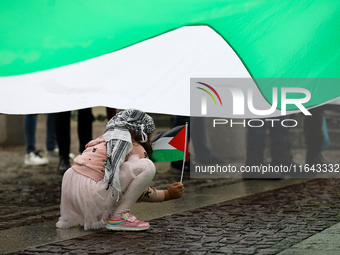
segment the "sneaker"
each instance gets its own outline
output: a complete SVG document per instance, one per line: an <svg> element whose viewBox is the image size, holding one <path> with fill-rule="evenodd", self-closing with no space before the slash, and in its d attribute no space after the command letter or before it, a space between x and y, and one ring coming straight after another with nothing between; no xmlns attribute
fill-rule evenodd
<svg viewBox="0 0 340 255"><path fill-rule="evenodd" d="M45 154L47 157L49 161L54 162L58 162L59 158L59 150L60 149L56 148L52 150L46 150Z"/></svg>
<svg viewBox="0 0 340 255"><path fill-rule="evenodd" d="M69 157L71 161L73 161L75 157L76 156L72 153L69 153Z"/></svg>
<svg viewBox="0 0 340 255"><path fill-rule="evenodd" d="M38 151L36 152L32 152L28 154L25 155L25 157L24 164L27 165L32 166L41 165L45 165L49 163L49 161L47 157L44 157L40 155Z"/></svg>
<svg viewBox="0 0 340 255"><path fill-rule="evenodd" d="M46 150L45 154L49 160L50 161L55 161L53 162L59 161L59 148L56 147L55 149L51 150ZM73 153L69 153L69 156L70 160L74 161L75 155Z"/></svg>
<svg viewBox="0 0 340 255"><path fill-rule="evenodd" d="M121 216L115 217L112 216L114 215L110 215L105 226L107 229L115 231L140 231L149 229L150 225L146 222L140 221L134 216L132 214L126 213L122 213Z"/></svg>

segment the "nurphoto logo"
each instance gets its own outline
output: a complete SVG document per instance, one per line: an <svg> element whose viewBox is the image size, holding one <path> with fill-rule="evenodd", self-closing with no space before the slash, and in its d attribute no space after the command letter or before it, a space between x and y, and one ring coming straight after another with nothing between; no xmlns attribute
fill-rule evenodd
<svg viewBox="0 0 340 255"><path fill-rule="evenodd" d="M310 100L311 96L310 92L306 89L302 88L297 88L285 87L281 89L281 115L286 115L287 113L286 108L287 104L293 104L297 106L305 115L311 115L310 113L302 104L307 102ZM234 115L244 115L245 99L245 95L241 89L233 85L219 84L214 87L224 88L230 91L233 99L233 103L232 107ZM272 93L273 103L269 109L263 110L255 109L254 105L253 94L253 88L247 88L247 104L249 111L256 115L261 116L269 115L273 113L277 109L278 101L278 88L272 87ZM202 95L201 100L201 115L207 115L207 100L206 95ZM287 93L300 93L305 95L305 97L301 99L287 99ZM211 86L205 83L197 82L206 86L212 90L218 98L222 107L222 102L220 97L216 90ZM210 92L202 88L196 87L206 92L213 100L216 106L216 100Z"/></svg>
<svg viewBox="0 0 340 255"><path fill-rule="evenodd" d="M274 79L270 79L266 82L271 85L266 86L266 98L252 79L207 78L202 79L194 78L191 81L191 116L214 117L223 117L214 120L213 125L230 124L230 126L239 125L254 127L262 127L267 121L273 126L275 122L280 121L282 126L289 127L294 127L298 124L296 120L292 119L280 120L272 117L281 116L290 114L289 109L296 109L295 112L301 112L305 115L312 115L303 104L307 103L311 98L311 94L308 89L294 86L290 86L289 81ZM223 119L227 117L237 119L237 121L232 119ZM287 87L283 82L287 82ZM274 85L280 84L279 87Z"/></svg>

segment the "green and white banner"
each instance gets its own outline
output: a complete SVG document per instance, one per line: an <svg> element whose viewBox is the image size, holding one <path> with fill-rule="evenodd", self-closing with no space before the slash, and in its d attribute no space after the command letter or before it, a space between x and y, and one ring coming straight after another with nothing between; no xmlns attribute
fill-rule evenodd
<svg viewBox="0 0 340 255"><path fill-rule="evenodd" d="M312 97L304 107L312 107L340 97L340 86L336 84L324 86L322 78L340 78L340 2L332 0L303 0L299 1L249 0L236 1L226 0L137 1L81 0L70 1L62 0L41 0L33 1L13 0L0 2L0 112L14 114L54 112L101 105L118 108L136 108L146 111L182 115L190 115L190 78L310 78L321 79L319 83L303 84L299 86L310 91ZM272 85L254 80L259 90L267 101L271 102Z"/></svg>

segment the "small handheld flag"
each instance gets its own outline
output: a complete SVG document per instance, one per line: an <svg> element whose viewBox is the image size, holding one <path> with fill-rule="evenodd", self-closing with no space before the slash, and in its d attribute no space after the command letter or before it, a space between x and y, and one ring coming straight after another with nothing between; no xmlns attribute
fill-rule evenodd
<svg viewBox="0 0 340 255"><path fill-rule="evenodd" d="M182 126L177 126L170 130L166 132L162 132L157 135L153 140L152 146L153 152L150 158L155 162L166 162L182 160L184 159L184 151L186 156L184 160L188 160L189 157L187 135L187 129L186 125L180 125Z"/></svg>

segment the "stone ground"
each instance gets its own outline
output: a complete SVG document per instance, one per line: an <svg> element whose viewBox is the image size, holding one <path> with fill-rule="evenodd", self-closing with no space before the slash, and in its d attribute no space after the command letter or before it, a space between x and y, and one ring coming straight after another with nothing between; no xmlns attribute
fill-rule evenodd
<svg viewBox="0 0 340 255"><path fill-rule="evenodd" d="M339 222L340 218L339 212L340 208L340 181L332 179L317 179L308 182L221 203L157 219L150 221L151 229L145 232L134 233L122 232L113 232L101 230L96 233L66 241L29 249L14 254L58 253L63 254L172 254L276 254L313 235Z"/></svg>
<svg viewBox="0 0 340 255"><path fill-rule="evenodd" d="M306 182L255 194L151 220L151 227L148 231L134 233L99 230L84 236L50 244L27 249L13 254L192 254L277 254L310 237L340 222L340 179L313 179ZM24 145L14 147L0 147L0 236L2 231L52 220L56 221L59 215L60 191L60 186L62 175L56 171L56 163L40 167L24 167L23 160L25 152ZM220 186L225 186L225 192L229 192L228 188L231 184L252 181L239 179L190 179L186 175L184 181L187 193L194 193L200 190L207 190ZM161 164L152 185L159 189L166 189L170 183L178 181L180 175L167 172L169 164ZM43 149L44 116L40 115L37 142L39 149ZM340 151L327 151L324 156L330 163L340 163ZM94 136L101 135L105 128L105 124L97 120L94 124ZM78 148L76 132L73 132L71 151L76 155ZM297 150L295 158L299 163L304 157L304 151ZM275 180L267 180L268 184L275 186ZM76 121L72 121L72 131L76 129Z"/></svg>

